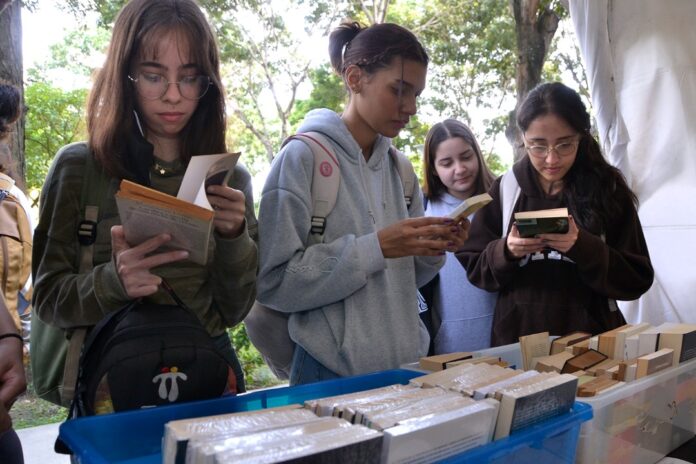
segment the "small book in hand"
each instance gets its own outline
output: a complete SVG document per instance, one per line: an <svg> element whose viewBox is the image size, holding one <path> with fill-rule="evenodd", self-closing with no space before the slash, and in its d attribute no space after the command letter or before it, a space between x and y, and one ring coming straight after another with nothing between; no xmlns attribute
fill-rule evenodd
<svg viewBox="0 0 696 464"><path fill-rule="evenodd" d="M520 236L524 238L533 237L542 234L548 234L553 233L560 234L567 233L569 229L569 217L567 208L557 208L555 209L540 210L534 211L516 212L514 216L516 225Z"/></svg>
<svg viewBox="0 0 696 464"><path fill-rule="evenodd" d="M171 234L171 240L160 250L184 250L189 252L189 260L198 264L207 264L210 235L213 227L214 211L206 197L206 188L213 183L226 185L239 157L239 152L212 155L201 155L192 157L183 178L177 197L125 180L121 181L120 188L116 195L116 201L126 240L130 246L135 246L151 238L164 233Z"/></svg>
<svg viewBox="0 0 696 464"><path fill-rule="evenodd" d="M459 222L465 219L478 210L492 201L492 197L487 193L472 196L465 200L451 212L450 211L449 217L455 220L455 222Z"/></svg>

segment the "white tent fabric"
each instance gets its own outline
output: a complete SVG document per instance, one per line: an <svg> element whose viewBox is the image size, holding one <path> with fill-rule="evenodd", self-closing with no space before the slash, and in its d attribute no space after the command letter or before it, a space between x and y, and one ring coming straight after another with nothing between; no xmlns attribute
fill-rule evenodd
<svg viewBox="0 0 696 464"><path fill-rule="evenodd" d="M622 170L639 199L639 212L655 272L655 281L651 289L637 301L619 303L628 322L649 322L654 324L668 321L696 323L696 0L569 0L570 12L587 72L601 142L609 161Z"/></svg>

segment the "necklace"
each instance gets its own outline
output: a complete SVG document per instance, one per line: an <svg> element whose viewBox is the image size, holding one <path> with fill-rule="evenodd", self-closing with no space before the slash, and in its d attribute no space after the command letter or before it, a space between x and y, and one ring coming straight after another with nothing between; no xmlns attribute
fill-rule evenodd
<svg viewBox="0 0 696 464"><path fill-rule="evenodd" d="M169 162L154 158L154 162L152 166L152 170L156 173L164 177L172 176L180 173L182 166L180 161L176 160Z"/></svg>

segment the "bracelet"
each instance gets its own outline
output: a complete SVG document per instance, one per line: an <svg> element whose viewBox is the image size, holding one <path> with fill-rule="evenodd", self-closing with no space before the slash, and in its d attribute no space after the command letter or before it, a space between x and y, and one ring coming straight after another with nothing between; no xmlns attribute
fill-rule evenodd
<svg viewBox="0 0 696 464"><path fill-rule="evenodd" d="M19 339L23 344L24 340L21 335L20 335L17 333L7 333L5 334L0 335L0 340L7 338L12 337Z"/></svg>

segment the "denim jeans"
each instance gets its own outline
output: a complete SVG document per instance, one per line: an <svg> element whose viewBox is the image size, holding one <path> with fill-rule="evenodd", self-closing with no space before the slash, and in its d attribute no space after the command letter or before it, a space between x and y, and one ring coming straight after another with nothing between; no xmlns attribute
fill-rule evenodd
<svg viewBox="0 0 696 464"><path fill-rule="evenodd" d="M338 378L341 377L321 364L300 346L296 345L295 347L290 375L290 386Z"/></svg>

